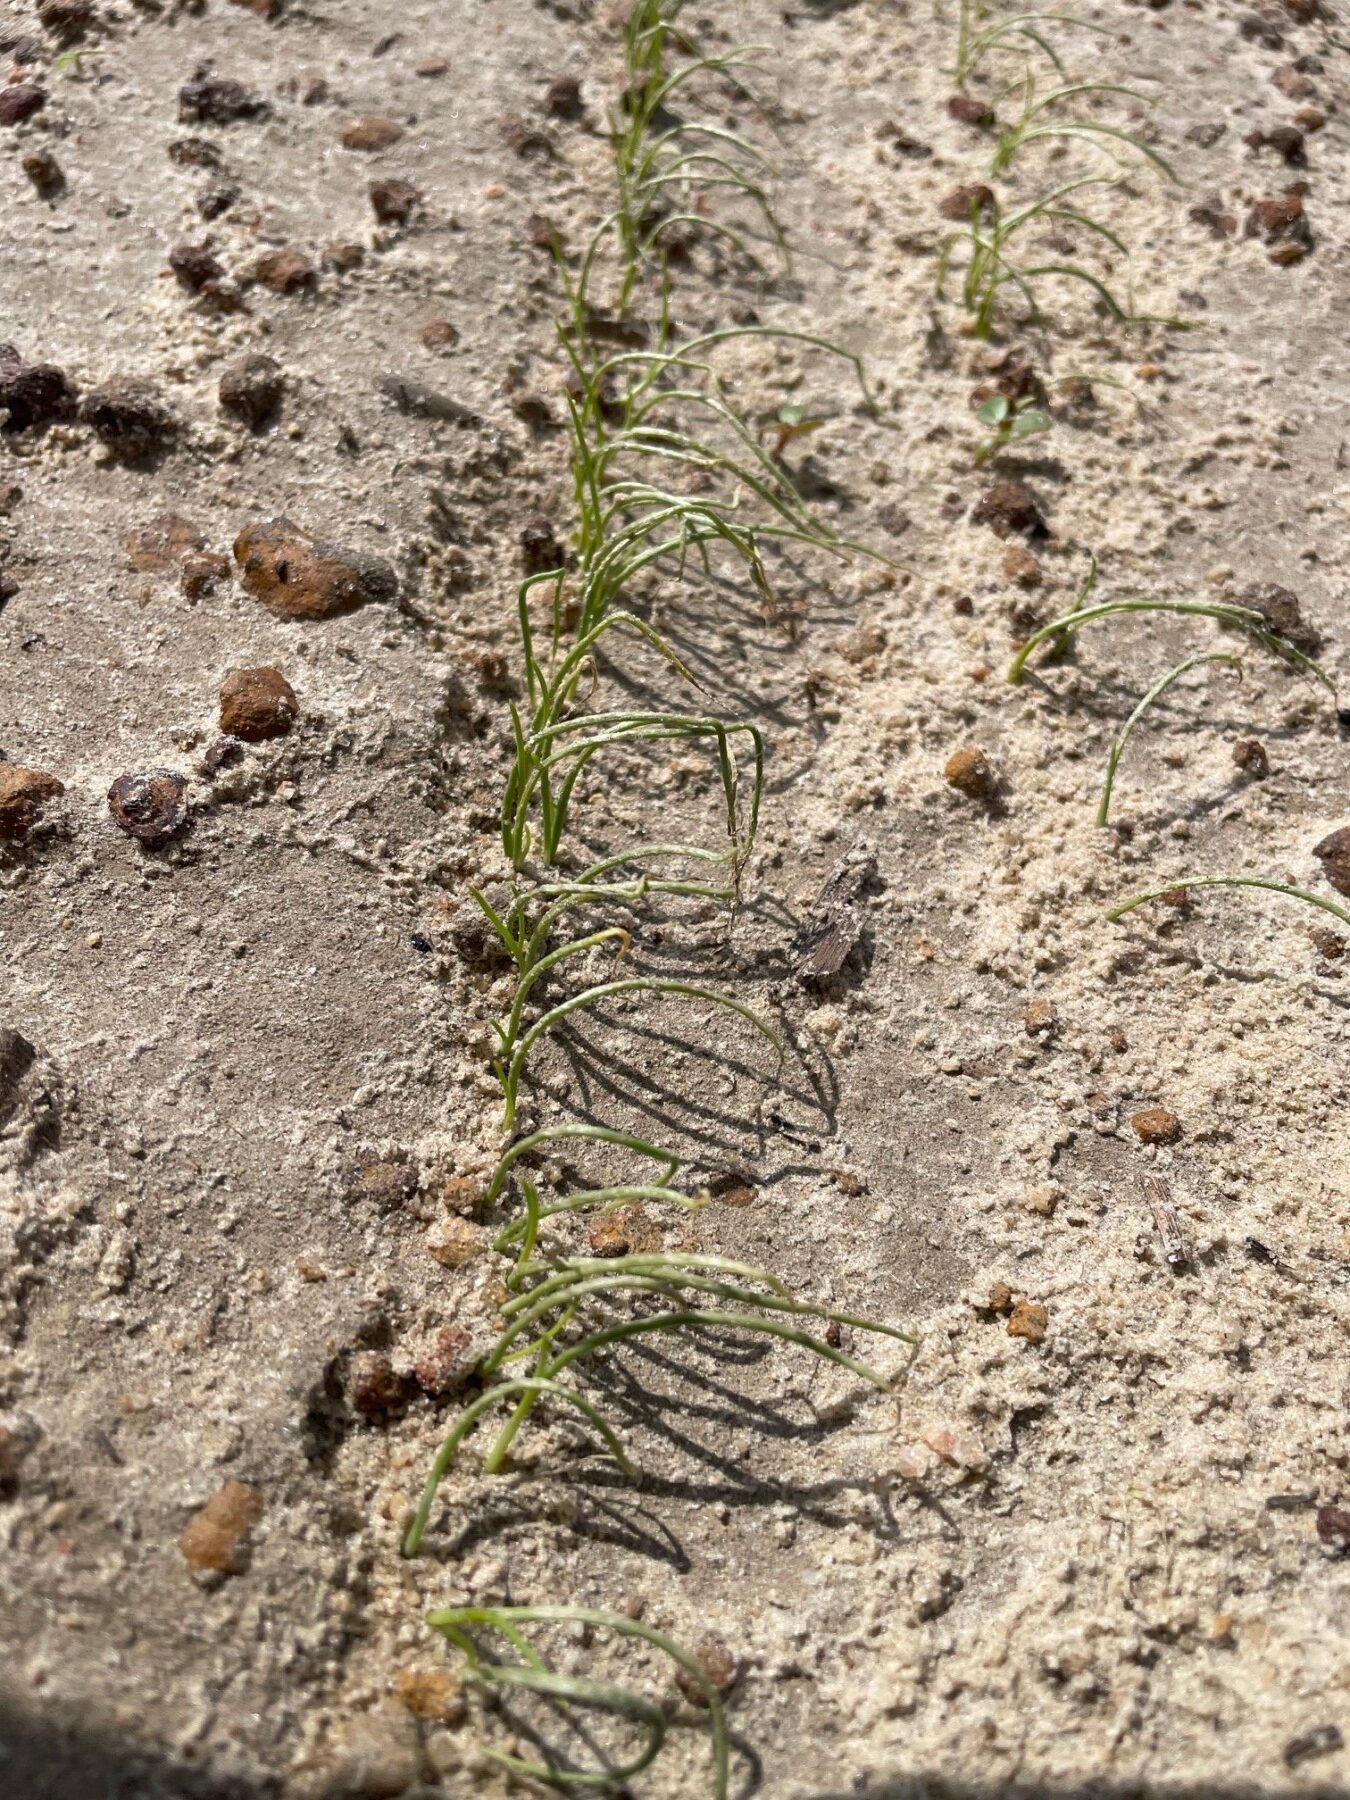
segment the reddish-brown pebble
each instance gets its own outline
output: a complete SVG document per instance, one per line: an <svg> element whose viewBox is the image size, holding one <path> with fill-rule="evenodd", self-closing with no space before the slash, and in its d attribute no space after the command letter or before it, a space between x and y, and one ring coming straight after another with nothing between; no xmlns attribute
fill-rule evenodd
<svg viewBox="0 0 1350 1800"><path fill-rule="evenodd" d="M421 327L419 334L420 340L424 346L430 349L439 350L452 348L459 341L460 333L450 320L441 318L429 321Z"/></svg>
<svg viewBox="0 0 1350 1800"><path fill-rule="evenodd" d="M195 602L211 592L221 581L228 580L231 566L228 558L217 552L193 553L184 558L181 568L180 587L183 594L189 601Z"/></svg>
<svg viewBox="0 0 1350 1800"><path fill-rule="evenodd" d="M407 223L422 198L421 191L413 184L403 179L384 179L370 183L369 196L375 215L382 223L402 225Z"/></svg>
<svg viewBox="0 0 1350 1800"><path fill-rule="evenodd" d="M379 1351L359 1351L352 1355L348 1369L346 1385L347 1398L354 1411L365 1417L375 1417L398 1406L405 1397L405 1383L395 1370L388 1356Z"/></svg>
<svg viewBox="0 0 1350 1800"><path fill-rule="evenodd" d="M1041 564L1032 552L1023 545L1011 544L1004 551L1002 561L1003 573L1006 579L1028 589L1038 587L1042 580Z"/></svg>
<svg viewBox="0 0 1350 1800"><path fill-rule="evenodd" d="M1007 1335L1022 1338L1034 1345L1039 1344L1044 1340L1048 1327L1048 1310L1043 1304L1022 1300L1016 1303L1008 1320Z"/></svg>
<svg viewBox="0 0 1350 1800"><path fill-rule="evenodd" d="M367 115L350 122L343 131L341 139L343 146L351 150L366 152L375 152L387 148L400 141L405 134L403 127L390 118L378 115Z"/></svg>
<svg viewBox="0 0 1350 1800"><path fill-rule="evenodd" d="M1035 1037L1052 1032L1058 1026L1059 1018L1057 1008L1053 1002L1041 998L1030 1002L1024 1009L1023 1016L1024 1028L1029 1036Z"/></svg>
<svg viewBox="0 0 1350 1800"><path fill-rule="evenodd" d="M246 591L279 616L294 619L326 619L349 611L366 603L392 600L398 591L397 578L387 561L316 540L285 518L247 525L235 540L234 553Z"/></svg>
<svg viewBox="0 0 1350 1800"><path fill-rule="evenodd" d="M277 668L257 667L234 671L222 682L219 695L220 729L226 734L250 743L263 742L289 733L299 713L297 698L289 683Z"/></svg>
<svg viewBox="0 0 1350 1800"><path fill-rule="evenodd" d="M724 1694L734 1685L739 1667L734 1656L723 1645L706 1643L695 1648L694 1657L707 1681L718 1694ZM687 1699L696 1706L705 1707L709 1704L705 1685L698 1681L692 1673L680 1668L675 1673L676 1684Z"/></svg>
<svg viewBox="0 0 1350 1800"><path fill-rule="evenodd" d="M45 802L64 793L64 786L57 778L43 771L0 762L0 839L15 841L23 839L42 817Z"/></svg>
<svg viewBox="0 0 1350 1800"><path fill-rule="evenodd" d="M997 777L993 767L982 752L973 748L964 748L952 753L945 766L944 776L948 784L969 797L987 799L995 793L997 786Z"/></svg>
<svg viewBox="0 0 1350 1800"><path fill-rule="evenodd" d="M1131 1117L1131 1125L1138 1138L1145 1144L1169 1144L1177 1140L1181 1133L1181 1123L1177 1116L1166 1108L1154 1107L1135 1112Z"/></svg>
<svg viewBox="0 0 1350 1800"><path fill-rule="evenodd" d="M253 279L274 292L285 296L311 289L317 281L317 272L311 259L302 251L294 247L284 247L265 252L254 261L250 272Z"/></svg>

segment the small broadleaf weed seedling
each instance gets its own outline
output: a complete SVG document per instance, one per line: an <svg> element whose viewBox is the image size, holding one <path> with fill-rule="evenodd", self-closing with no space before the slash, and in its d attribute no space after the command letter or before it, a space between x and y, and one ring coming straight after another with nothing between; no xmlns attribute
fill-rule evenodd
<svg viewBox="0 0 1350 1800"><path fill-rule="evenodd" d="M670 269L696 237L755 262L765 242L787 255L768 192L771 162L752 140L699 109L696 89L708 78L747 98L745 50L707 57L677 23L681 0L636 0L625 31L626 99L609 121L618 199L574 268L556 238L553 250L569 305L560 340L570 367L568 439L576 518L570 567L527 577L518 593L525 695L511 707L513 754L501 801L501 844L512 878L509 894L470 891L515 971L509 999L493 1026L507 1140L488 1184L483 1208L498 1224L493 1250L512 1257L497 1340L475 1371L480 1388L455 1417L435 1459L403 1549L419 1552L441 1485L466 1439L491 1419L483 1471L500 1472L521 1429L540 1406L577 1417L626 1474L636 1473L627 1448L579 1379L600 1354L652 1333L732 1332L806 1351L887 1392L889 1379L811 1328L845 1326L912 1343L907 1332L793 1296L772 1272L710 1254L662 1250L598 1258L568 1254L573 1218L636 1202L690 1213L709 1199L678 1188L679 1156L633 1131L581 1121L517 1128L521 1091L534 1052L575 1014L612 1003L680 997L737 1020L782 1056L778 1033L747 1003L696 980L647 974L636 966L643 912L652 902L736 905L764 794L764 737L752 721L719 718L690 698L681 708L589 707L605 657L638 646L690 695L700 690L693 672L631 598L640 577L712 573L716 554L766 603L772 598L762 547L775 541L842 556L856 547L832 532L801 498L781 453L822 421L795 406L777 410L772 447L733 404L716 367L723 346L762 336L841 358L856 377L864 406L876 410L857 357L810 333L747 324L681 338L672 319ZM532 1627L572 1621L642 1641L676 1661L708 1699L718 1800L727 1790L728 1744L718 1696L692 1658L669 1640L629 1619L564 1606L442 1609L429 1622L462 1652L471 1682L606 1714L646 1730L645 1744L624 1767L580 1771L492 1753L520 1774L565 1786L614 1784L650 1765L666 1733L666 1713L632 1689L551 1671L530 1639ZM573 845L579 791L613 788L638 752L674 745L705 750L718 778L721 843L638 842L582 866ZM639 1163L544 1198L536 1158L567 1145ZM504 1636L519 1660L490 1664L478 1649L478 1630ZM655 281L660 291L656 325L628 319L631 303ZM729 199L746 216L723 221L714 202ZM599 283L612 277L612 307L597 304Z"/></svg>
<svg viewBox="0 0 1350 1800"><path fill-rule="evenodd" d="M976 418L988 428L977 447L974 460L977 467L981 466L992 456L1011 445L1051 430L1053 422L1049 412L1031 396L1017 398L1002 394L995 394L984 401L976 410Z"/></svg>

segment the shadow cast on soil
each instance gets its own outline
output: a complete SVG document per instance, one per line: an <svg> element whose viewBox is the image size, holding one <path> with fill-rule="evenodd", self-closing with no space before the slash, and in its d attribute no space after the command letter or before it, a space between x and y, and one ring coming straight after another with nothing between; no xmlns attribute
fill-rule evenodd
<svg viewBox="0 0 1350 1800"><path fill-rule="evenodd" d="M93 1732L77 1731L64 1722L36 1720L0 1695L0 1792L21 1800L278 1800L281 1789L278 1781L216 1778ZM1163 1784L1142 1780L1055 1783L1015 1780L976 1785L918 1772L877 1779L858 1777L849 1787L814 1789L808 1800L813 1800L973 1800L1272 1800L1289 1790L1242 1780L1221 1783ZM745 1720L732 1732L739 1775L735 1790L739 1800L763 1793L763 1771L753 1750L753 1723ZM1337 1784L1319 1784L1299 1789L1303 1800L1345 1800L1345 1789ZM452 1791L424 1785L412 1791L427 1796Z"/></svg>

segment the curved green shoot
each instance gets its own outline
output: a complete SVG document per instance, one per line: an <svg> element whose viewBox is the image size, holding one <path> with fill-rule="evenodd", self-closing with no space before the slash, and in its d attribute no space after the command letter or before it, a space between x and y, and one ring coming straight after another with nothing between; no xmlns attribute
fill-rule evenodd
<svg viewBox="0 0 1350 1800"><path fill-rule="evenodd" d="M1105 915L1113 923L1147 902L1164 898L1177 891L1213 887L1253 888L1266 890L1316 907L1330 914L1345 926L1350 927L1350 911L1314 892L1254 875L1184 878L1135 896L1111 909Z"/></svg>
<svg viewBox="0 0 1350 1800"><path fill-rule="evenodd" d="M1029 657L1042 645L1052 641L1058 654L1086 625L1111 617L1148 612L1208 617L1240 631L1278 656L1312 675L1335 696L1336 684L1320 665L1270 628L1264 615L1252 609L1220 602L1192 602L1146 599L1099 603L1090 607L1078 607L1035 631L1019 649L1008 669L1007 680L1017 686L1024 678Z"/></svg>
<svg viewBox="0 0 1350 1800"><path fill-rule="evenodd" d="M639 1755L623 1767L591 1771L564 1770L523 1760L488 1747L488 1755L517 1773L553 1785L609 1786L626 1780L648 1767L658 1752L669 1728L665 1707L623 1686L572 1676L560 1676L551 1671L525 1635L525 1627L554 1624L580 1625L644 1644L672 1661L698 1690L706 1707L713 1759L713 1800L728 1800L729 1742L721 1694L698 1659L669 1637L624 1614L566 1605L538 1606L474 1606L437 1609L427 1615L427 1623L465 1656L464 1680L489 1691L513 1688L536 1692L561 1705L611 1714L647 1731L647 1743ZM521 1662L503 1664L484 1661L473 1634L475 1629L493 1630L506 1638L521 1658Z"/></svg>
<svg viewBox="0 0 1350 1800"><path fill-rule="evenodd" d="M1132 733L1143 716L1170 686L1196 667L1212 663L1224 663L1236 668L1241 679L1241 661L1230 653L1214 652L1197 654L1187 658L1170 670L1147 691L1131 713L1112 744L1096 820L1097 827L1105 827L1108 823L1113 787L1120 759Z"/></svg>

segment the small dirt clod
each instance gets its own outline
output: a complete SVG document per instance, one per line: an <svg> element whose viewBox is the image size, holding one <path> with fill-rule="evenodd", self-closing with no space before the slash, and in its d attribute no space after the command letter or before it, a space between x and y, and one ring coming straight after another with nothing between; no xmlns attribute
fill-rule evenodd
<svg viewBox="0 0 1350 1800"><path fill-rule="evenodd" d="M88 392L80 403L78 416L114 456L123 461L136 463L163 452L178 435L179 423L151 383L138 377L117 375Z"/></svg>
<svg viewBox="0 0 1350 1800"><path fill-rule="evenodd" d="M269 355L254 353L235 358L222 370L218 388L219 403L222 409L255 430L267 423L277 412L285 392L286 380L280 365Z"/></svg>
<svg viewBox="0 0 1350 1800"><path fill-rule="evenodd" d="M289 683L278 669L265 666L234 671L222 682L219 695L221 732L249 743L260 743L289 733L299 713L298 701Z"/></svg>
<svg viewBox="0 0 1350 1800"><path fill-rule="evenodd" d="M1049 535L1036 498L1026 486L1019 482L1002 481L994 484L978 500L971 514L972 524L987 524L1002 540L1015 534L1037 537Z"/></svg>
<svg viewBox="0 0 1350 1800"><path fill-rule="evenodd" d="M1163 1107L1154 1107L1141 1110L1133 1114L1130 1121L1132 1127L1141 1142L1152 1145L1163 1145L1175 1142L1181 1135L1181 1122L1175 1114Z"/></svg>
<svg viewBox="0 0 1350 1800"><path fill-rule="evenodd" d="M232 1479L225 1482L186 1525L179 1539L179 1548L190 1570L197 1575L222 1577L241 1573L247 1567L252 1529L262 1517L263 1500L258 1488Z"/></svg>
<svg viewBox="0 0 1350 1800"><path fill-rule="evenodd" d="M75 414L78 397L75 387L63 370L51 364L27 364L13 345L0 345L0 412L4 412L3 431L16 432L70 419Z"/></svg>
<svg viewBox="0 0 1350 1800"><path fill-rule="evenodd" d="M65 786L56 777L46 772L7 763L0 763L0 840L21 841L41 819L46 802L62 794Z"/></svg>
<svg viewBox="0 0 1350 1800"><path fill-rule="evenodd" d="M1265 746L1257 739L1240 739L1234 743L1232 752L1234 765L1254 779L1263 779L1269 774L1269 759Z"/></svg>
<svg viewBox="0 0 1350 1800"><path fill-rule="evenodd" d="M238 121L257 119L267 116L272 110L265 98L254 89L236 80L211 77L200 77L185 84L179 91L179 117L181 121L222 125Z"/></svg>
<svg viewBox="0 0 1350 1800"><path fill-rule="evenodd" d="M1021 1338L1034 1345L1042 1343L1048 1331L1048 1311L1045 1305L1022 1299L1013 1306L1006 1329L1009 1336Z"/></svg>
<svg viewBox="0 0 1350 1800"><path fill-rule="evenodd" d="M997 790L997 776L993 766L982 751L968 747L954 752L949 758L944 769L944 777L948 784L969 797L982 800L991 798Z"/></svg>
<svg viewBox="0 0 1350 1800"><path fill-rule="evenodd" d="M372 182L368 191L372 207L380 223L406 225L422 199L421 191L408 180L388 178Z"/></svg>

